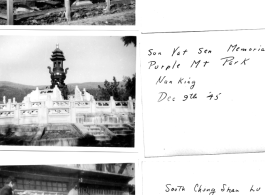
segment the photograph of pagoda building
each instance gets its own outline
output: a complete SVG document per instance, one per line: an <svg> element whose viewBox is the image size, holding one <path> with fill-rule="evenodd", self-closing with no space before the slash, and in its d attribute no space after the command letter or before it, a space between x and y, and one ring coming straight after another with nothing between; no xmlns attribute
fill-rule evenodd
<svg viewBox="0 0 265 195"><path fill-rule="evenodd" d="M0 190L9 186L11 181L13 195L135 195L135 165L132 163L117 163L115 164L79 164L45 165L24 165L0 166Z"/></svg>
<svg viewBox="0 0 265 195"><path fill-rule="evenodd" d="M135 100L136 72L136 36L112 37L103 37L89 36L79 37L75 36L69 37L60 36L56 37L26 37L0 36L1 45L0 66L0 94L3 98L0 104L0 145L47 146L72 146L95 147L134 147L135 138ZM12 56L8 55L12 50Z"/></svg>

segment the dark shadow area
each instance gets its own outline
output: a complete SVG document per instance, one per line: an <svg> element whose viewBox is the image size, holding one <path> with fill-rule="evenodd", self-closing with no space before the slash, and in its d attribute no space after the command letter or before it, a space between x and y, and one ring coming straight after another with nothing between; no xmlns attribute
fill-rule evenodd
<svg viewBox="0 0 265 195"><path fill-rule="evenodd" d="M134 147L134 133L126 135L117 135L112 137L111 140L103 141L98 141L95 136L88 134L84 136L80 134L74 133L69 131L61 130L52 130L48 131L45 127L42 131L36 127L28 127L27 131L23 131L23 130L14 125L8 125L0 130L0 145L21 146L68 146L91 147Z"/></svg>
<svg viewBox="0 0 265 195"><path fill-rule="evenodd" d="M115 136L108 142L110 143L110 147L134 147L134 134L130 135L121 135L123 136L119 135Z"/></svg>
<svg viewBox="0 0 265 195"><path fill-rule="evenodd" d="M87 147L85 146L98 147L134 147L134 135L118 136L113 136L111 140L107 141L97 141L95 137L91 135L88 134L83 137L79 138L77 143L79 144L76 146Z"/></svg>
<svg viewBox="0 0 265 195"><path fill-rule="evenodd" d="M22 136L16 136L15 133L15 131L18 129L14 126L8 125L4 131L4 134L0 134L0 145L14 145L12 146L21 145L27 145L31 141L33 137L31 136L24 135Z"/></svg>
<svg viewBox="0 0 265 195"><path fill-rule="evenodd" d="M83 146L83 147L87 146L98 147L99 141L96 140L95 136L87 134L87 135L84 136L80 138L78 138L77 146Z"/></svg>

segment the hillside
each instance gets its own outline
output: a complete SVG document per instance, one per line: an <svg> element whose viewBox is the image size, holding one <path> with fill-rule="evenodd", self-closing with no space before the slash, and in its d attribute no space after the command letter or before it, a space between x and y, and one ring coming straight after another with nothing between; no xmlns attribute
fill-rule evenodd
<svg viewBox="0 0 265 195"><path fill-rule="evenodd" d="M11 99L14 97L15 97L17 102L22 102L24 97L37 87L37 86L24 85L22 84L14 83L6 81L0 81L0 102L2 102L2 97L5 96L6 96L6 100ZM74 93L75 86L79 86L78 87L81 91L84 88L90 93L95 96L98 92L98 85L103 86L104 82L86 82L84 83L73 83L67 84L69 92L72 93ZM46 85L41 85L40 84L39 89L45 89L46 87ZM122 85L123 83L119 84Z"/></svg>
<svg viewBox="0 0 265 195"><path fill-rule="evenodd" d="M77 87L81 90L83 90L83 88L90 89L97 89L98 87L98 85L103 86L103 82L86 82L84 83L73 83L67 84L69 91L74 90L75 86L79 86Z"/></svg>
<svg viewBox="0 0 265 195"><path fill-rule="evenodd" d="M47 88L45 87L50 85L40 85L36 86L30 85L25 85L17 83L10 82L6 81L0 81L0 87L6 86L14 88L25 89L36 89L36 87L38 87L41 89ZM77 84L80 89L83 88L87 88L89 89L94 88L98 88L98 85L103 85L104 82L86 82L84 83L73 83L67 84L67 86L73 88L74 88Z"/></svg>
<svg viewBox="0 0 265 195"><path fill-rule="evenodd" d="M26 85L15 83L10 82L6 81L0 81L0 87L6 86L14 88L25 89L32 89L36 88L36 87L28 85Z"/></svg>
<svg viewBox="0 0 265 195"><path fill-rule="evenodd" d="M6 96L6 100L11 99L14 97L15 97L17 102L21 102L26 95L32 91L32 89L28 88L17 88L10 86L0 86L0 97L1 97L0 101L2 102L2 97L5 96Z"/></svg>
<svg viewBox="0 0 265 195"><path fill-rule="evenodd" d="M34 1L25 0L15 0L14 4L14 12L19 14L15 16L14 25L102 25L135 25L135 0L112 0L109 13L105 11L106 5L105 0L92 0L84 2L86 0L82 0L78 3L73 0L69 0L73 5L71 11L71 20L70 22L66 20L64 12L64 0L58 0L44 1L39 0L34 3ZM1 3L4 0L0 0L0 14L6 14L7 9L5 4ZM0 25L6 25L6 19L0 18ZM15 3L17 1L25 2L27 1L27 5L19 3Z"/></svg>

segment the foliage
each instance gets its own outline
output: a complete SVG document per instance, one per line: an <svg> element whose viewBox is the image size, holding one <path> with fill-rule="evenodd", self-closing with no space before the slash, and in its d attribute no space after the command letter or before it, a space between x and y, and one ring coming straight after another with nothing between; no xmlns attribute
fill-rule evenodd
<svg viewBox="0 0 265 195"><path fill-rule="evenodd" d="M62 97L63 95L64 100L67 100L68 99L69 91L66 84L65 86L64 86L64 87L60 89L61 91Z"/></svg>
<svg viewBox="0 0 265 195"><path fill-rule="evenodd" d="M117 81L115 77L113 77L113 82L108 82L110 81L105 80L104 85L104 87L101 87L99 84L98 88L100 89L100 95L99 99L102 100L109 100L111 95L112 96L113 96L115 100L120 100L121 96L121 92L119 86L120 83L118 82Z"/></svg>
<svg viewBox="0 0 265 195"><path fill-rule="evenodd" d="M135 36L125 36L121 38L124 43L124 46L129 46L127 45L133 44L135 48L137 44L137 37Z"/></svg>
<svg viewBox="0 0 265 195"><path fill-rule="evenodd" d="M8 137L9 137L13 136L14 132L16 129L17 128L12 127L14 126L9 125L3 130L5 131L5 135Z"/></svg>
<svg viewBox="0 0 265 195"><path fill-rule="evenodd" d="M98 86L99 90L100 90L98 95L97 93L97 99L102 100L108 101L112 95L115 101L127 101L130 95L133 98L135 98L135 91L136 79L136 75L134 74L132 78L128 77L124 77L123 81L124 85L120 85L120 82L117 82L116 78L114 76L113 78L113 82L108 82L110 81L105 80L104 85L104 87Z"/></svg>
<svg viewBox="0 0 265 195"><path fill-rule="evenodd" d="M5 132L4 134L0 134L0 145L25 145L29 142L27 141L29 137L27 136L17 136L13 133L18 129L15 126L9 125L5 127L4 132Z"/></svg>
<svg viewBox="0 0 265 195"><path fill-rule="evenodd" d="M135 99L135 95L136 91L135 87L136 85L136 74L134 74L132 78L128 77L126 77L124 78L126 93L126 97L127 97L131 96L134 100Z"/></svg>

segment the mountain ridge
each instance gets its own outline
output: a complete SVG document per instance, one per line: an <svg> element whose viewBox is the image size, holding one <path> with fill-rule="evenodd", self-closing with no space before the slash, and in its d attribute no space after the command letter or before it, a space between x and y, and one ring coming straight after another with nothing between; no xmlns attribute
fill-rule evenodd
<svg viewBox="0 0 265 195"><path fill-rule="evenodd" d="M5 86L13 87L14 88L25 88L36 89L36 87L43 88L45 88L50 85L27 85L13 82L7 81L0 81L0 87ZM77 85L80 89L81 87L79 86L85 86L85 88L98 88L98 85L104 85L104 82L86 82L82 83L71 83L67 84L68 88L70 86L75 86Z"/></svg>
<svg viewBox="0 0 265 195"><path fill-rule="evenodd" d="M0 81L0 103L1 101L3 96L5 96L7 101L9 99L15 98L17 102L22 102L24 97L31 92L36 89L37 86L40 89L44 89L48 86L51 86L49 85L39 85L35 86L31 85L26 85L12 82L6 81ZM71 83L67 84L68 89L71 94L71 92L73 93L76 85L81 91L84 88L90 93L93 95L97 94L98 90L99 92L98 85L103 86L104 86L104 82L85 82L83 83ZM124 82L120 82L120 86L125 84L124 83Z"/></svg>

